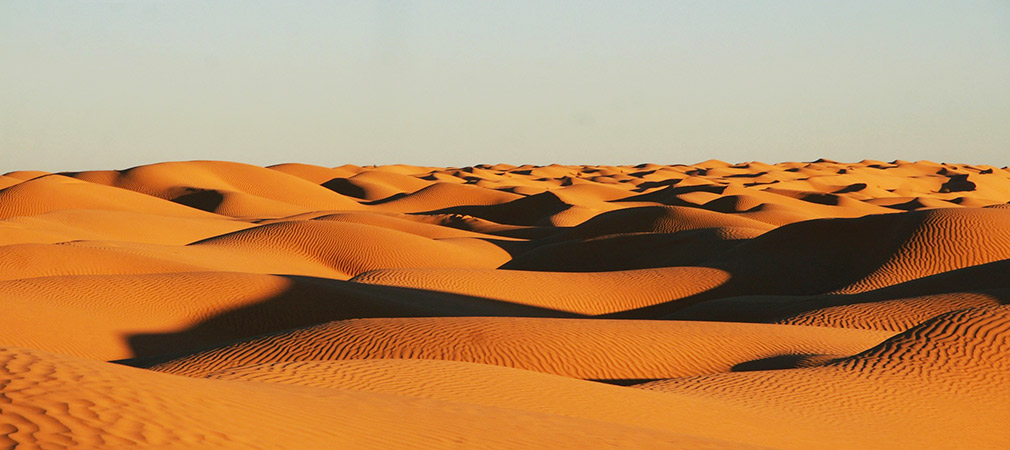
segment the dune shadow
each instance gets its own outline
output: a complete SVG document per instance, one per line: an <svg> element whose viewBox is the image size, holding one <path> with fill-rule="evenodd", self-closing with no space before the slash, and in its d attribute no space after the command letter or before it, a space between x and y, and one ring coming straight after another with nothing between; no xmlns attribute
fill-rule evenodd
<svg viewBox="0 0 1010 450"><path fill-rule="evenodd" d="M586 239L557 239L532 242L527 251L513 255L512 259L498 268L513 270L564 272L595 272L698 265L708 259L710 255L724 251L740 244L738 240L720 239L716 228L695 229L671 233L650 233L646 232L608 235Z"/></svg>
<svg viewBox="0 0 1010 450"><path fill-rule="evenodd" d="M831 308L883 302L894 300L955 293L984 295L997 304L1010 304L1010 290L1006 289L1005 271L1010 265L1010 260L1002 260L940 273L868 291L850 294L828 293L805 295L771 294L756 294L748 293L677 304L684 306L664 315L656 316L661 319L684 320L704 320L768 323L773 323L814 311ZM963 307L959 296L953 296L945 308L954 309ZM934 306L940 306L941 299L933 299ZM636 311L641 315L648 312Z"/></svg>
<svg viewBox="0 0 1010 450"><path fill-rule="evenodd" d="M683 186L669 185L669 186L655 191L626 197L621 199L614 200L614 202L653 202L673 206L682 206L697 207L697 205L681 200L678 196L685 194L697 192L706 192L721 195L726 189L727 185L701 185Z"/></svg>
<svg viewBox="0 0 1010 450"><path fill-rule="evenodd" d="M359 199L363 199L366 194L365 190L361 187L353 183L348 178L333 178L321 184L321 186L342 195Z"/></svg>
<svg viewBox="0 0 1010 450"><path fill-rule="evenodd" d="M948 181L941 186L939 191L940 193L963 192L974 191L976 188L976 184L968 179L968 174L953 174L949 176Z"/></svg>
<svg viewBox="0 0 1010 450"><path fill-rule="evenodd" d="M801 200L813 203L830 206L838 206L840 203L840 197L837 195L829 193L808 193L800 197Z"/></svg>
<svg viewBox="0 0 1010 450"><path fill-rule="evenodd" d="M868 185L865 183L854 183L847 186L837 190L832 193L839 194L857 192L861 191L867 188Z"/></svg>
<svg viewBox="0 0 1010 450"><path fill-rule="evenodd" d="M160 333L136 333L125 338L137 360L147 360L168 354L185 354L212 346L265 334L339 320L363 318L404 317L493 316L575 318L583 315L478 297L409 288L375 285L313 277L285 275L291 284L282 292L260 301L216 314L182 330Z"/></svg>
<svg viewBox="0 0 1010 450"><path fill-rule="evenodd" d="M737 295L740 290L739 285L734 285L731 273L730 279L720 285L705 291L689 296L638 308L601 315L599 318L634 320L667 320L668 316L703 302Z"/></svg>
<svg viewBox="0 0 1010 450"><path fill-rule="evenodd" d="M633 379L630 378L626 379L586 379L586 381L590 381L595 382L617 386L627 387L656 381L663 380L662 378L654 379L656 378L637 379Z"/></svg>
<svg viewBox="0 0 1010 450"><path fill-rule="evenodd" d="M450 214L470 216L501 224L520 226L540 226L549 225L545 222L549 217L569 209L573 206L564 201L553 192L548 191L537 194L527 196L504 203L488 205L467 205L455 206L424 212L420 214Z"/></svg>
<svg viewBox="0 0 1010 450"><path fill-rule="evenodd" d="M683 181L682 179L668 179L670 180L653 181L649 181L643 182L637 185L635 189L632 189L632 191L641 193L646 190L658 187L664 187L673 186Z"/></svg>
<svg viewBox="0 0 1010 450"><path fill-rule="evenodd" d="M205 211L212 212L216 211L223 202L224 198L223 194L215 190L203 189L187 188L187 193L173 199L172 201L180 204Z"/></svg>
<svg viewBox="0 0 1010 450"><path fill-rule="evenodd" d="M800 354L783 354L739 363L731 367L731 372L741 372L790 369L802 367L807 363L823 359L822 355Z"/></svg>
<svg viewBox="0 0 1010 450"><path fill-rule="evenodd" d="M519 241L513 240L496 239L484 238L480 238L480 240L493 244L509 254L510 258L514 259L540 246L537 242L520 240Z"/></svg>

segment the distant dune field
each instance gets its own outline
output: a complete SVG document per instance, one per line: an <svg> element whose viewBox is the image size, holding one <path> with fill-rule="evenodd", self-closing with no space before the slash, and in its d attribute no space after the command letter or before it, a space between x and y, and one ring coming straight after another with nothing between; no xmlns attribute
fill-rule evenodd
<svg viewBox="0 0 1010 450"><path fill-rule="evenodd" d="M691 165L579 166L370 167L285 164L267 167L216 161L167 162L121 170L56 173L17 171L0 175L0 448L116 448L136 445L163 448L846 448L1010 448L1010 177L1010 169L987 166L894 161L729 164L713 160Z"/></svg>

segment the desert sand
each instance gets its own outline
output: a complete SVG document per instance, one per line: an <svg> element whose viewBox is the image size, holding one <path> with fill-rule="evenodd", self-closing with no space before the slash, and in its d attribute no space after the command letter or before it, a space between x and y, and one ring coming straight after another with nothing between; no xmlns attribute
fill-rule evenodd
<svg viewBox="0 0 1010 450"><path fill-rule="evenodd" d="M0 448L117 448L137 445L162 448L1010 448L1004 423L1010 411L1010 170L991 166L901 161L741 163L712 160L688 165L588 166L481 165L472 167L253 165L216 161L168 162L120 170L53 173L17 170L0 176Z"/></svg>

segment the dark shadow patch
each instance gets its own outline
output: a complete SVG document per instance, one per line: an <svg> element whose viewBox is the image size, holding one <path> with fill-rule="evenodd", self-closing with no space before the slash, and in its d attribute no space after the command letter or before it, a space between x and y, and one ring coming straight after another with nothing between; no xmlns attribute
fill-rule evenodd
<svg viewBox="0 0 1010 450"><path fill-rule="evenodd" d="M396 200L406 197L411 194L400 192L378 200L362 202L361 203L365 205L377 205L390 202Z"/></svg>
<svg viewBox="0 0 1010 450"><path fill-rule="evenodd" d="M670 180L653 181L643 182L637 185L635 189L636 192L642 192L649 189L657 187L672 186L676 185L682 181L682 179L668 179Z"/></svg>
<svg viewBox="0 0 1010 450"><path fill-rule="evenodd" d="M586 379L586 381L589 381L618 386L631 386L657 381L664 379Z"/></svg>
<svg viewBox="0 0 1010 450"><path fill-rule="evenodd" d="M1005 277L1006 269L1010 267L1010 259L964 268L907 281L903 283L856 294L819 294L802 296L782 295L755 295L727 296L702 302L658 318L672 320L723 321L760 323L772 323L781 322L809 312L846 305L854 305L958 292L971 292L986 295L1000 304L1010 304L1010 294ZM948 304L953 309L961 308L964 303L956 300ZM966 280L972 284L971 289L957 288L966 284ZM934 307L942 304L942 299L934 299Z"/></svg>
<svg viewBox="0 0 1010 450"><path fill-rule="evenodd" d="M841 194L861 191L867 188L867 183L855 183L840 189L834 192L836 194Z"/></svg>
<svg viewBox="0 0 1010 450"><path fill-rule="evenodd" d="M733 365L730 372L740 372L789 369L793 369L806 366L808 362L815 358L819 359L821 355L799 354L783 354L744 362Z"/></svg>
<svg viewBox="0 0 1010 450"><path fill-rule="evenodd" d="M766 170L761 172L753 173L737 174L727 175L722 178L755 178L763 176L769 173Z"/></svg>
<svg viewBox="0 0 1010 450"><path fill-rule="evenodd" d="M899 167L897 165L877 164L871 164L866 167L883 170L888 169L895 168Z"/></svg>
<svg viewBox="0 0 1010 450"><path fill-rule="evenodd" d="M969 180L967 174L960 174L956 175L951 175L948 181L943 184L940 188L939 193L961 192L974 191L976 187L975 183Z"/></svg>
<svg viewBox="0 0 1010 450"><path fill-rule="evenodd" d="M523 226L532 226L545 225L545 221L551 216L573 207L562 200L553 192L547 191L541 193L494 205L469 205L457 206L426 212L418 214L452 214L475 217L501 224Z"/></svg>
<svg viewBox="0 0 1010 450"><path fill-rule="evenodd" d="M776 180L769 181L765 182L755 182L745 183L744 186L746 187L750 187L766 185L770 185L780 183L781 181L776 179Z"/></svg>
<svg viewBox="0 0 1010 450"><path fill-rule="evenodd" d="M342 195L360 199L364 199L366 194L363 188L355 184L350 180L346 178L335 178L321 184L321 186Z"/></svg>
<svg viewBox="0 0 1010 450"><path fill-rule="evenodd" d="M696 207L696 205L688 203L678 198L678 195L696 192L708 192L722 195L728 186L722 185L699 185L678 187L672 184L671 186L652 192L636 195L613 201L616 202L654 202L674 206L687 206Z"/></svg>
<svg viewBox="0 0 1010 450"><path fill-rule="evenodd" d="M836 195L827 193L810 193L801 196L800 199L807 202L830 206L837 206L840 202L840 197Z"/></svg>
<svg viewBox="0 0 1010 450"><path fill-rule="evenodd" d="M764 204L763 203L747 209L740 206L745 199L738 195L729 195L716 198L704 204L702 208L720 213L733 214L743 212L751 212L760 211Z"/></svg>
<svg viewBox="0 0 1010 450"><path fill-rule="evenodd" d="M713 255L739 245L742 241L721 238L717 228L706 228L673 233L642 233L609 235L583 240L579 239L548 243L539 242L498 268L509 270L571 272L591 272L625 270L678 266L688 266L702 263Z"/></svg>
<svg viewBox="0 0 1010 450"><path fill-rule="evenodd" d="M889 208L899 210L907 211L911 211L923 208L926 206L917 198L911 200L907 202L895 204L887 205L881 205Z"/></svg>
<svg viewBox="0 0 1010 450"><path fill-rule="evenodd" d="M224 201L224 195L215 190L191 188L186 188L186 193L175 198L172 201L183 205L210 212L215 212Z"/></svg>

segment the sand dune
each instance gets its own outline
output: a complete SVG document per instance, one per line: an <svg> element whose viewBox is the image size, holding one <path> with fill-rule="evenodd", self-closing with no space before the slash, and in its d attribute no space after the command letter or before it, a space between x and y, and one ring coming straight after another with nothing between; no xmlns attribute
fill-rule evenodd
<svg viewBox="0 0 1010 450"><path fill-rule="evenodd" d="M84 172L71 175L77 178L131 190L156 197L185 202L187 197L202 210L217 210L222 196L226 201L231 196L239 198L235 202L246 208L240 208L243 217L255 214L255 203L262 203L269 216L272 208L319 210L338 210L358 208L357 202L335 193L315 183L280 171L238 163L215 161L191 161L154 164L114 172Z"/></svg>
<svg viewBox="0 0 1010 450"><path fill-rule="evenodd" d="M24 243L56 243L82 240L95 241L123 241L158 244L179 245L251 227L251 223L223 218L198 218L166 216L134 212L85 209L63 209L37 215L12 217L0 221L0 245L10 245Z"/></svg>
<svg viewBox="0 0 1010 450"><path fill-rule="evenodd" d="M564 234L563 238L568 240L577 239L586 239L610 235L639 232L658 233L670 233L709 228L730 229L749 228L758 231L764 231L774 228L771 225L734 215L708 211L703 209L682 207L661 207L652 206L625 209L601 214L573 228Z"/></svg>
<svg viewBox="0 0 1010 450"><path fill-rule="evenodd" d="M500 268L507 269L535 271L588 272L618 271L617 270L697 265L722 252L727 251L739 244L741 239L747 239L762 234L761 229L716 227L670 233L653 233L645 232L609 235L595 238L569 240L553 243L545 243L515 256Z"/></svg>
<svg viewBox="0 0 1010 450"><path fill-rule="evenodd" d="M260 226L200 241L191 245L253 254L290 255L318 262L350 276L381 268L438 266L449 267L496 267L508 260L508 253L492 243L470 238L460 238L436 240L387 228L347 222L323 220L286 222Z"/></svg>
<svg viewBox="0 0 1010 450"><path fill-rule="evenodd" d="M58 210L75 209L125 211L177 217L204 218L215 218L212 214L158 198L133 192L78 180L60 175L47 175L16 184L0 191L0 219L36 215Z"/></svg>
<svg viewBox="0 0 1010 450"><path fill-rule="evenodd" d="M660 269L646 269L623 271L580 273L560 273L483 269L389 269L366 272L351 279L356 282L453 293L477 297L488 298L550 309L588 315L599 315L639 308L672 301L712 289L727 281L730 277L723 271L701 267L669 267Z"/></svg>
<svg viewBox="0 0 1010 450"><path fill-rule="evenodd" d="M761 324L581 319L493 318L444 318L366 319L329 323L253 339L199 352L155 365L153 370L192 376L200 376L232 367L277 362L312 360L392 358L438 359L498 365L586 379L617 380L655 379L727 371L736 366L784 356L816 356L853 354L878 343L893 333L879 331Z"/></svg>
<svg viewBox="0 0 1010 450"><path fill-rule="evenodd" d="M0 318L0 338L13 345L102 360L142 357L199 349L220 343L313 324L320 321L393 315L407 317L458 315L505 316L566 316L550 310L434 292L376 286L319 278L220 272L182 272L172 273L112 275L81 275L40 277L0 282L0 296L8 313ZM41 327L22 318L31 316L45 317L55 327Z"/></svg>
<svg viewBox="0 0 1010 450"><path fill-rule="evenodd" d="M835 293L803 296L747 296L722 298L700 303L666 316L675 319L791 323L825 326L903 331L927 319L953 310L1002 304L1010 301L1010 278L1006 277L1009 260L1000 261L954 270L862 293L844 294Z"/></svg>
<svg viewBox="0 0 1010 450"><path fill-rule="evenodd" d="M0 377L5 380L0 418L4 432L0 445L7 447L107 447L148 446L178 448L325 448L332 446L379 448L457 448L461 446L522 447L556 448L563 446L619 448L626 445L661 448L748 448L742 443L541 412L348 389L328 389L249 382L198 379L154 373L103 362L83 360L31 350L6 347L0 350Z"/></svg>
<svg viewBox="0 0 1010 450"><path fill-rule="evenodd" d="M416 212L435 211L461 205L484 205L504 203L521 197L516 194L493 190L467 185L442 182L438 182L425 187L417 191L373 204L377 209L409 213Z"/></svg>
<svg viewBox="0 0 1010 450"><path fill-rule="evenodd" d="M903 214L872 215L856 218L837 218L807 221L777 228L710 259L704 265L720 268L732 274L739 287L733 287L742 294L804 294L828 292L855 293L888 286L944 272L1010 258L1010 216L1005 210L980 208L950 208L913 211Z"/></svg>
<svg viewBox="0 0 1010 450"><path fill-rule="evenodd" d="M884 447L999 448L1010 445L1010 440L997 421L1010 412L1007 403L992 400L1010 395L1010 366L1006 357L1010 349L1010 307L961 309L938 316L908 330L865 352L815 367L773 371L710 375L660 381L639 385L640 388L716 399L757 412L762 411L800 420L815 420L834 424L832 434L856 447ZM871 436L867 429L881 430Z"/></svg>
<svg viewBox="0 0 1010 450"><path fill-rule="evenodd" d="M424 180L408 175L392 172L377 170L362 170L348 177L337 177L324 181L321 185L343 195L364 200L373 201L398 198L421 190L432 185L432 181Z"/></svg>
<svg viewBox="0 0 1010 450"><path fill-rule="evenodd" d="M1010 446L1000 422L1009 412L1010 366L1010 169L991 166L902 161L734 163L712 160L689 165L585 166L483 165L445 168L404 165L324 167L294 163L262 167L222 161L167 162L119 170L58 173L14 171L0 177L0 448L118 447L137 444L165 448L459 448L1001 448Z"/></svg>

